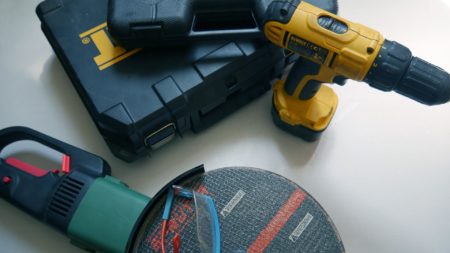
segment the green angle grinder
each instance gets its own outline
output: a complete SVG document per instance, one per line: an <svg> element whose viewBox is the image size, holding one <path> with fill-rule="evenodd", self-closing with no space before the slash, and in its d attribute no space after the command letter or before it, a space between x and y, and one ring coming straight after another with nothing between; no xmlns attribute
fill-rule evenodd
<svg viewBox="0 0 450 253"><path fill-rule="evenodd" d="M227 168L205 172L203 166L192 169L171 181L156 194L152 199L133 190L116 178L110 176L111 170L107 163L99 157L28 128L20 127L12 127L0 131L0 151L10 144L24 140L35 141L63 153L62 169L47 171L12 157L0 158L0 197L45 223L66 234L74 245L92 252L209 252L213 253L224 252L344 252L344 247L336 230L329 217L317 202L307 193L296 184L278 175L263 170L248 168Z"/></svg>

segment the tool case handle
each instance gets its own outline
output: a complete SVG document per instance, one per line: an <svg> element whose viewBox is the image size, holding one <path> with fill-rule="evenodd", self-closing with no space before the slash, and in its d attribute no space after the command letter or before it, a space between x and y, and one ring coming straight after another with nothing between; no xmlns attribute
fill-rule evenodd
<svg viewBox="0 0 450 253"><path fill-rule="evenodd" d="M264 17L267 7L274 0L182 0L178 1L168 0L155 1L151 0L110 0L108 7L108 31L121 45L127 48L183 45L189 42L207 39L223 39L264 38L263 34L260 29L259 24Z"/></svg>

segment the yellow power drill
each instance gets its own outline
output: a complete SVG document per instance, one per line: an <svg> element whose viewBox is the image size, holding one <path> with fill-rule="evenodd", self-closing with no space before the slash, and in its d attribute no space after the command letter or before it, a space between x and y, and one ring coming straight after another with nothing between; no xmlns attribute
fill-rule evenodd
<svg viewBox="0 0 450 253"><path fill-rule="evenodd" d="M277 82L274 87L273 104L273 109L272 113L276 124L283 129L308 141L315 141L328 126L335 113L338 102L337 96L331 88L320 84L325 83L336 83L342 85L349 79L366 82L372 87L385 91L394 91L424 104L433 105L445 103L450 100L450 75L440 68L412 55L411 51L406 47L396 42L385 39L379 32L360 24L354 23L300 0L274 0L269 6L266 13L264 24L264 33L269 40L277 45L300 55L299 59L293 66L287 78Z"/></svg>

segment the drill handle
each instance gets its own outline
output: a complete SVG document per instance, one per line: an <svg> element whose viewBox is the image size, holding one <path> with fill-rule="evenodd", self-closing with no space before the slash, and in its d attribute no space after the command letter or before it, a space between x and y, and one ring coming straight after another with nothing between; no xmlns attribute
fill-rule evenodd
<svg viewBox="0 0 450 253"><path fill-rule="evenodd" d="M306 59L301 57L293 65L286 80L285 86L285 90L288 95L296 97L302 100L308 100L312 98L316 95L320 88L322 83L329 83L333 82L333 77L328 75L328 71L325 70L326 67L322 65Z"/></svg>
<svg viewBox="0 0 450 253"><path fill-rule="evenodd" d="M36 218L44 222L48 223L65 232L68 224L73 213L86 190L87 185L98 177L103 177L110 174L110 169L104 160L94 155L65 143L28 128L22 127L13 127L0 130L0 152L7 146L14 143L25 140L34 141L62 153L63 157L62 170L52 170L52 171L41 169L12 157L4 158L0 158L0 196L9 202Z"/></svg>

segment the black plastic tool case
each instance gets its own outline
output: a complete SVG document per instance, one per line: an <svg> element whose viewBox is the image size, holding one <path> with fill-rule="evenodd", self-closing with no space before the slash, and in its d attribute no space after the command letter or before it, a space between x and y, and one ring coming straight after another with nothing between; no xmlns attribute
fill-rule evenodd
<svg viewBox="0 0 450 253"><path fill-rule="evenodd" d="M198 43L189 47L170 49L140 49L126 50L118 46L108 33L106 21L107 11L107 0L47 0L37 6L37 13L42 23L42 29L100 131L113 153L122 160L131 161L147 154L165 143L173 137L190 129L197 132L211 125L269 90L271 79L281 76L286 61L283 52L266 42L256 41L238 41Z"/></svg>

